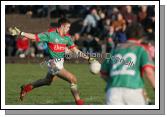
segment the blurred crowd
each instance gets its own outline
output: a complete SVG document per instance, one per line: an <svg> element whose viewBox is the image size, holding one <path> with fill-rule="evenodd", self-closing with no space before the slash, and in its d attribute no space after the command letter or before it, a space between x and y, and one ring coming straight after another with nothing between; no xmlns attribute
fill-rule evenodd
<svg viewBox="0 0 167 117"><path fill-rule="evenodd" d="M123 43L127 41L131 26L138 23L143 27L143 37L145 48L152 51L151 52L150 56L154 56L155 29L155 6L135 5L131 6L127 5L116 5L118 6L110 5L93 6L89 5L64 5L60 6L34 5L7 5L5 8L6 14L17 14L15 13L29 15L33 18L47 17L52 18L58 18L65 17L71 19L80 19L81 25L78 31L72 34L73 39L77 47L84 52L97 52L104 53L108 52L115 47L117 43ZM34 57L40 57L47 56L47 45L44 43L29 42L27 38L21 37L17 37L6 34L5 45L6 43L5 54L7 56L18 56L23 58L27 56ZM53 24L50 28L54 28Z"/></svg>

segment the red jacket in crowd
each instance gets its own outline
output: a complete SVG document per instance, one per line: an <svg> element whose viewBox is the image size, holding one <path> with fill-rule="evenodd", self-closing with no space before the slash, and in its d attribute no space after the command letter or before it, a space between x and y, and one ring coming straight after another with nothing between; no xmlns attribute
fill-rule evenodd
<svg viewBox="0 0 167 117"><path fill-rule="evenodd" d="M17 40L17 49L26 50L29 48L29 41L27 37L19 37Z"/></svg>

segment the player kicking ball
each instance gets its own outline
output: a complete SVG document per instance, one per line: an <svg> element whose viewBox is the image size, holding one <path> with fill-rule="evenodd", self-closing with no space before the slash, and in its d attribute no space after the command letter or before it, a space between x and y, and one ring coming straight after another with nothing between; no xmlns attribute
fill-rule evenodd
<svg viewBox="0 0 167 117"><path fill-rule="evenodd" d="M84 104L84 100L81 99L79 95L79 92L77 88L77 79L75 75L74 75L64 68L63 64L64 62L65 48L67 47L73 52L76 54L77 54L81 53L82 57L83 58L89 61L89 63L90 63L97 60L93 59L95 58L91 58L87 56L75 47L74 43L68 33L70 29L71 24L69 20L62 18L64 19L60 19L57 29L55 31L47 32L36 34L28 33L20 31L19 29L15 27L12 31L16 34L14 35L20 35L29 38L30 40L34 40L38 42L43 41L47 43L49 51L50 58L47 62L48 70L47 74L44 79L40 79L34 82L26 84L21 87L20 98L22 100L28 92L29 92L36 88L43 86L49 85L52 83L54 76L57 76L62 79L70 83L70 88L73 96L77 105L82 105Z"/></svg>

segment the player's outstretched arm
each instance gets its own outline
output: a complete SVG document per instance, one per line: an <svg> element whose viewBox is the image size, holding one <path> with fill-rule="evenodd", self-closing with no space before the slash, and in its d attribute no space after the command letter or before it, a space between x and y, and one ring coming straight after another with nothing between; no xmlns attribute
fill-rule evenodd
<svg viewBox="0 0 167 117"><path fill-rule="evenodd" d="M23 32L21 32L21 36L23 36L28 38L32 40L36 40L36 38L35 34Z"/></svg>
<svg viewBox="0 0 167 117"><path fill-rule="evenodd" d="M80 57L84 58L84 59L88 60L89 64L90 63L94 61L96 61L96 59L94 58L92 58L88 56L77 48L75 47L71 49L71 51L78 55L82 55Z"/></svg>
<svg viewBox="0 0 167 117"><path fill-rule="evenodd" d="M82 55L79 57L85 58L83 59L89 60L89 56L88 56L78 49L78 48L75 47L71 49L71 51L78 55Z"/></svg>
<svg viewBox="0 0 167 117"><path fill-rule="evenodd" d="M15 27L12 29L8 31L12 34L10 35L15 35L19 36L19 35L29 38L27 39L35 40L36 38L35 34L23 32L19 29L16 27Z"/></svg>

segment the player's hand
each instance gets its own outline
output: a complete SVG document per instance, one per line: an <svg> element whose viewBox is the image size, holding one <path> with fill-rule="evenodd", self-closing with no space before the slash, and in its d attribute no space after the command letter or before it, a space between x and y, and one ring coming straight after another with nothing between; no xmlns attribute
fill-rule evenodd
<svg viewBox="0 0 167 117"><path fill-rule="evenodd" d="M16 36L21 34L21 30L16 27L12 28L10 28L9 31L12 36Z"/></svg>
<svg viewBox="0 0 167 117"><path fill-rule="evenodd" d="M89 57L88 61L90 65L93 61L97 61L95 58Z"/></svg>

